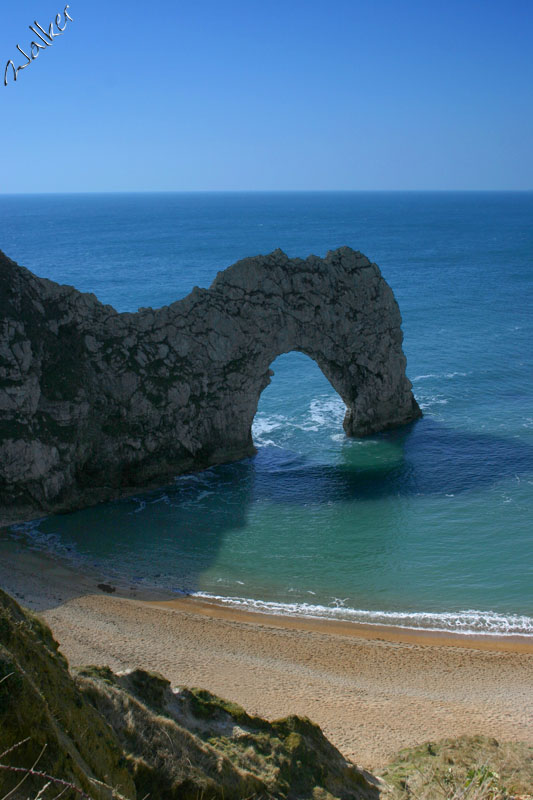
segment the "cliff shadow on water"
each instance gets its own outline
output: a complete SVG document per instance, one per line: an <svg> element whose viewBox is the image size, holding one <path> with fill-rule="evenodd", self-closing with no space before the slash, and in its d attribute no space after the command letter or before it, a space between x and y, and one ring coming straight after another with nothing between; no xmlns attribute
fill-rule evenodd
<svg viewBox="0 0 533 800"><path fill-rule="evenodd" d="M523 442L490 434L469 432L456 429L429 417L415 423L365 439L351 440L346 437L335 463L322 463L303 454L285 451L277 447L261 448L253 465L256 478L255 490L260 496L291 503L314 504L404 496L454 495L490 487L506 479L533 474L533 447ZM286 481L287 492L283 493L283 483L279 479L279 473L291 474L296 480Z"/></svg>
<svg viewBox="0 0 533 800"><path fill-rule="evenodd" d="M305 542L305 531L291 530L290 521L297 518L296 525L307 525L313 514L334 506L346 508L353 523L353 544L357 547L358 510L373 502L390 499L395 502L380 505L380 531L372 532L373 547L402 545L401 520L398 504L465 495L494 487L500 482L533 474L533 448L517 440L453 429L433 419L427 418L404 428L359 440L345 439L328 452L331 461L279 446L259 446L257 456L176 478L174 484L163 489L13 528L10 535L29 537L31 546L54 552L97 571L107 583L120 582L138 588L160 588L180 594L205 590L204 576L217 564L221 549L238 569L239 558L252 559L258 536L270 526L285 526L285 537L294 537L295 544ZM220 594L239 593L239 586L220 584ZM247 551L247 528L250 528L250 547Z"/></svg>
<svg viewBox="0 0 533 800"><path fill-rule="evenodd" d="M187 297L159 309L141 308L137 313L118 313L92 296L36 276L0 253L0 441L0 523L28 520L45 513L66 512L169 483L173 476L244 458L254 453L250 428L261 392L270 382L269 364L280 354L297 350L313 358L346 404L344 429L349 436L365 436L406 423L422 415L406 376L399 306L378 267L358 251L346 247L328 252L325 258L290 259L281 251L242 260L218 274L208 290L195 287Z"/></svg>

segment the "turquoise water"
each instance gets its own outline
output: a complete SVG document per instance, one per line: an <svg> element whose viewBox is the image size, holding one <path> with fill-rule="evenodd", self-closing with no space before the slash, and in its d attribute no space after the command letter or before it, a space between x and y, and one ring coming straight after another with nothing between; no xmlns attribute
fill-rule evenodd
<svg viewBox="0 0 533 800"><path fill-rule="evenodd" d="M263 394L253 428L257 457L181 478L161 491L16 528L9 535L22 536L27 546L47 549L78 562L94 564L109 579L124 577L137 584L210 595L232 604L280 613L298 613L447 630L533 634L533 292L533 193L239 193L133 195L21 196L0 198L0 248L36 273L90 292L121 310L163 305L187 294L195 285L208 286L218 271L242 257L282 247L290 256L319 254L347 243L376 261L396 294L403 316L408 372L425 418L406 428L362 440L346 440L342 430L343 405L316 365L303 354L292 353L275 360L273 381Z"/></svg>

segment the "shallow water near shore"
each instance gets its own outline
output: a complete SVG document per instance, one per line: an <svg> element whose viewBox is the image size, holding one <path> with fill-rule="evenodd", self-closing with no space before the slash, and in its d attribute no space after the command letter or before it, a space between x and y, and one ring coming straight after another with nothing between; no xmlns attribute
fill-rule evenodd
<svg viewBox="0 0 533 800"><path fill-rule="evenodd" d="M82 564L96 566L106 576L179 592L197 593L242 607L271 613L296 614L451 631L533 635L533 317L531 310L533 275L533 193L272 193L264 194L89 195L0 198L0 246L11 257L38 274L92 292L121 311L165 304L186 295L195 285L208 286L218 271L242 257L282 247L290 256L305 256L348 244L376 261L393 289L402 311L409 376L425 418L405 428L362 440L348 440L342 432L343 404L311 359L297 352L281 356L272 366L276 376L262 395L253 431L257 457L176 479L171 488L16 527L4 534Z"/></svg>

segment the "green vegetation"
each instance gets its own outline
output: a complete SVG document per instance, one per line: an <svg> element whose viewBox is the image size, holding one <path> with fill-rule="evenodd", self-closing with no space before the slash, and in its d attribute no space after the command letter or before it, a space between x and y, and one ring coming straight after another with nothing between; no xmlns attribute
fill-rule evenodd
<svg viewBox="0 0 533 800"><path fill-rule="evenodd" d="M383 781L361 771L343 757L310 719L293 716L272 722L248 714L244 709L200 689L173 689L164 676L139 669L118 676L107 667L86 667L71 674L47 625L0 591L0 800L41 800L87 798L94 800L268 800L274 798L292 800L506 800L527 798L533 787L533 748L523 744L500 744L492 739L473 737L428 744L401 752L383 773Z"/></svg>
<svg viewBox="0 0 533 800"><path fill-rule="evenodd" d="M119 676L106 667L87 667L72 675L48 627L0 590L0 799L12 792L23 777L25 782L10 796L10 800L39 799L87 797L96 800L116 798L166 800L242 800L253 798L294 798L322 800L364 800L378 797L378 790L326 740L319 728L308 720L292 717L273 723L248 715L243 709L201 690L173 690L165 677L139 669Z"/></svg>
<svg viewBox="0 0 533 800"><path fill-rule="evenodd" d="M377 788L370 782L331 745L319 728L307 719L292 717L271 723L247 714L242 708L199 689L172 689L168 681L160 675L139 670L110 678L110 673L91 668L78 671L76 681L83 695L109 724L117 735L136 785L137 795L185 800L203 798L315 798L371 799L379 796Z"/></svg>
<svg viewBox="0 0 533 800"><path fill-rule="evenodd" d="M134 786L118 741L110 728L78 690L68 670L67 665L48 627L34 615L21 609L15 601L0 591L0 721L0 762L18 770L36 764L35 769L73 784L97 800L113 797L111 786L121 794L133 797ZM20 773L0 769L0 797L15 787L22 777ZM20 797L32 797L43 787L43 779L28 775L21 789ZM53 789L53 797L59 792Z"/></svg>
<svg viewBox="0 0 533 800"><path fill-rule="evenodd" d="M392 787L392 797L396 800L506 800L529 798L533 792L533 747L522 743L499 743L496 739L480 736L464 736L459 738L428 743L401 751L395 759L382 774L383 779Z"/></svg>

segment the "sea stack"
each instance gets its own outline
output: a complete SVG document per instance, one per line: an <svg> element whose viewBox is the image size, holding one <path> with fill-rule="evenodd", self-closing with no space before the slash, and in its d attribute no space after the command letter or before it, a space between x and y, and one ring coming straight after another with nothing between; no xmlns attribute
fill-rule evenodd
<svg viewBox="0 0 533 800"><path fill-rule="evenodd" d="M82 507L169 482L175 475L254 455L251 427L261 393L271 380L270 365L278 355L296 350L313 358L347 406L343 427L348 436L365 436L410 422L421 415L405 371L400 312L392 291L376 266L360 253L345 246L320 258L290 259L281 251L242 260L218 274L209 289L194 288L186 298L159 309L141 309L136 313L119 313L90 294L38 277L0 253L0 524Z"/></svg>

